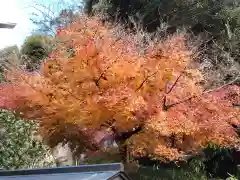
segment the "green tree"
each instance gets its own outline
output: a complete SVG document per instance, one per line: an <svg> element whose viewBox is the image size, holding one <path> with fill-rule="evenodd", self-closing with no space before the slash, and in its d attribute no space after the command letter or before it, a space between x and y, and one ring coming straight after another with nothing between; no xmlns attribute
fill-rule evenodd
<svg viewBox="0 0 240 180"><path fill-rule="evenodd" d="M37 129L37 124L32 121L25 121L19 118L12 113L1 109L0 114L0 168L6 169L10 169L29 168L44 167L52 165L53 160L52 162L51 158L47 158L52 156L50 156L48 148L35 138L34 137L34 133Z"/></svg>
<svg viewBox="0 0 240 180"><path fill-rule="evenodd" d="M47 36L39 35L33 35L26 38L26 39L21 49L22 58L21 61L23 65L25 65L27 70L32 71L33 71L39 68L40 65L42 60L48 56L48 55L51 51L53 47L53 42L51 38Z"/></svg>
<svg viewBox="0 0 240 180"><path fill-rule="evenodd" d="M19 60L20 58L20 54L19 49L15 44L14 46L10 46L2 49L0 51L0 82L4 81L5 79L3 75L3 72L5 68L6 63L17 64L21 63L20 62Z"/></svg>

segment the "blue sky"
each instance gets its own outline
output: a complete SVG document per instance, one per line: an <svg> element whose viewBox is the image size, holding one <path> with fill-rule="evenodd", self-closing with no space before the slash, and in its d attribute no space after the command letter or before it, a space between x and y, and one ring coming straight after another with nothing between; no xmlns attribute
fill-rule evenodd
<svg viewBox="0 0 240 180"><path fill-rule="evenodd" d="M62 1L61 2L61 3L66 2L64 3L71 1L72 3L81 1L82 0L6 0L2 1L1 3L0 1L0 22L10 22L17 23L17 26L13 29L0 29L0 49L9 46L17 44L20 47L26 37L31 34L31 33L35 26L31 23L30 19L31 13L35 10L29 6L39 3L47 5L48 4L57 4L56 2Z"/></svg>

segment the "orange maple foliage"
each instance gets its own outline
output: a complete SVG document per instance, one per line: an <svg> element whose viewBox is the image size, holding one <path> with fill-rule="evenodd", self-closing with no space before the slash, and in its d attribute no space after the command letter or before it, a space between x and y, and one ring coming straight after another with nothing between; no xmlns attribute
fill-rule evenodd
<svg viewBox="0 0 240 180"><path fill-rule="evenodd" d="M59 136L59 126L74 125L86 132L88 136L94 137L94 132L100 131L110 132L119 145L127 145L131 153L136 156L152 156L164 160L174 160L182 158L184 154L197 152L211 142L224 146L233 146L238 144L239 140L232 124L240 124L240 109L232 107L232 100L239 100L240 91L238 86L233 86L210 92L205 92L199 83L204 79L199 70L190 68L193 53L186 47L184 35L175 35L162 42L154 42L145 55L138 55L135 43L128 37L123 37L116 39L113 35L113 29L104 25L96 18L81 17L79 21L74 22L72 26L57 33L57 38L61 39L60 48L44 62L40 71L34 74L28 74L24 71L13 69L8 71L8 78L14 87L18 87L18 90L13 90L10 95L16 106L12 108L21 113L27 119L35 119L41 121L41 133L44 137L51 138L53 134L63 140L69 134L73 133L74 128L67 129ZM68 58L65 50L66 46L74 48L75 56Z"/></svg>

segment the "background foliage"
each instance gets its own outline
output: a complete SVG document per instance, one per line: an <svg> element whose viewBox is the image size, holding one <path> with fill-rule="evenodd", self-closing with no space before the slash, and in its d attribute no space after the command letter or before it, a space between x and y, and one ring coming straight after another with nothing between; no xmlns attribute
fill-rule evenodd
<svg viewBox="0 0 240 180"><path fill-rule="evenodd" d="M38 35L33 35L28 37L27 37L24 43L21 48L21 63L25 66L28 71L33 71L39 69L39 67L42 62L48 55L52 50L54 44L52 38L48 36Z"/></svg>
<svg viewBox="0 0 240 180"><path fill-rule="evenodd" d="M33 121L25 121L19 118L12 113L1 109L0 114L0 168L7 169L35 168L46 167L53 165L53 160L50 154L48 147L42 144L40 140L34 139L34 134L37 129L37 124Z"/></svg>
<svg viewBox="0 0 240 180"><path fill-rule="evenodd" d="M239 37L240 25L239 13L240 11L239 2L235 0L206 0L188 0L184 1L178 0L156 0L152 1L144 0L135 0L131 1L123 0L118 1L112 0L90 0L86 1L86 5L92 4L91 8L87 7L89 11L94 14L103 14L103 20L113 22L121 22L126 26L131 28L135 31L142 30L146 32L164 32L167 36L178 31L186 30L191 36L192 41L197 38L197 43L199 47L199 52L202 52L202 56L199 56L199 62L201 62L201 67L208 81L208 86L215 87L240 77L239 76L240 69L239 62L239 49L240 35Z"/></svg>

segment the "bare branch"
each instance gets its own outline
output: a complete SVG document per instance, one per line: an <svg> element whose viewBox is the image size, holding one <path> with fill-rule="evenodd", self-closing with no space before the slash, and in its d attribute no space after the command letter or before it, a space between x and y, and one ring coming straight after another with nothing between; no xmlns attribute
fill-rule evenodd
<svg viewBox="0 0 240 180"><path fill-rule="evenodd" d="M168 109L166 103L166 96L164 96L163 99L163 106L162 107L163 111L167 111Z"/></svg>
<svg viewBox="0 0 240 180"><path fill-rule="evenodd" d="M99 81L102 79L107 80L105 76L103 75L106 73L102 72L104 73L101 73L100 77L98 79L94 80L95 83L98 88L99 88Z"/></svg>
<svg viewBox="0 0 240 180"><path fill-rule="evenodd" d="M233 103L232 105L235 107L239 107L240 109L240 104Z"/></svg>
<svg viewBox="0 0 240 180"><path fill-rule="evenodd" d="M191 100L192 99L196 98L197 97L199 96L192 96L188 98L178 102L168 105L166 105L167 109L168 109L175 106L186 102Z"/></svg>
<svg viewBox="0 0 240 180"><path fill-rule="evenodd" d="M179 80L182 76L182 74L180 74L170 89L166 94L172 93L171 92L178 82Z"/></svg>
<svg viewBox="0 0 240 180"><path fill-rule="evenodd" d="M159 72L157 71L152 74L147 76L142 82L136 90L137 91L141 89L146 81L151 77L157 74Z"/></svg>
<svg viewBox="0 0 240 180"><path fill-rule="evenodd" d="M211 93L209 92L217 91L227 86L232 84L238 80L240 79L240 76L237 76L236 78L229 82L219 87L212 89L208 90L204 90L203 93L204 94Z"/></svg>
<svg viewBox="0 0 240 180"><path fill-rule="evenodd" d="M168 92L167 89L167 84L166 82L165 91L166 93L163 99L163 110L166 111L174 105L167 105L166 103L167 99L166 94L172 93L171 92L177 84L179 80L182 76L184 74L181 73L177 78L169 90Z"/></svg>
<svg viewBox="0 0 240 180"><path fill-rule="evenodd" d="M228 83L221 86L217 88L206 91L202 91L204 92L202 93L201 94L197 96L195 95L188 98L184 100L168 105L164 105L167 107L168 107L168 109L175 106L180 104L183 103L184 103L194 98L200 97L201 96L212 92L217 91L227 86L232 84L238 80L240 78L238 77Z"/></svg>

